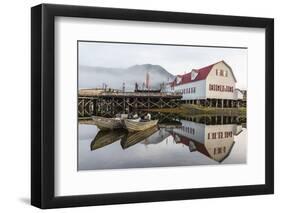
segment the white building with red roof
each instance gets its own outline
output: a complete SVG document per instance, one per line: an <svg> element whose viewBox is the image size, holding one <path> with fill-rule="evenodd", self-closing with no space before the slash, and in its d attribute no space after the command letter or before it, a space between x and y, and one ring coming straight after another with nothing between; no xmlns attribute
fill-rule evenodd
<svg viewBox="0 0 281 213"><path fill-rule="evenodd" d="M218 62L199 69L194 69L190 72L182 75L177 75L173 82L168 83L165 91L170 92L177 92L182 94L182 100L192 103L198 103L210 106L232 107L238 103L243 99L243 95L239 89L236 89L236 79L232 69L224 60Z"/></svg>

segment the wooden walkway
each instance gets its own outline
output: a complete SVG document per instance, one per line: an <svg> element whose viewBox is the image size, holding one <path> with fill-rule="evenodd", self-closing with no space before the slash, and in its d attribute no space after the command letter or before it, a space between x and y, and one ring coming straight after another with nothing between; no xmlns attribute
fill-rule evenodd
<svg viewBox="0 0 281 213"><path fill-rule="evenodd" d="M96 90L84 89L79 91L79 97L93 97L91 98L98 97L155 97L172 98L181 99L182 97L182 95L178 93L174 93L158 92L117 92L112 92L106 91L106 92L99 90L98 91Z"/></svg>
<svg viewBox="0 0 281 213"><path fill-rule="evenodd" d="M182 95L173 93L137 92L108 92L92 90L80 90L78 98L78 113L79 117L94 115L107 116L112 116L118 113L129 113L137 111L143 109L168 108L173 108L179 106Z"/></svg>

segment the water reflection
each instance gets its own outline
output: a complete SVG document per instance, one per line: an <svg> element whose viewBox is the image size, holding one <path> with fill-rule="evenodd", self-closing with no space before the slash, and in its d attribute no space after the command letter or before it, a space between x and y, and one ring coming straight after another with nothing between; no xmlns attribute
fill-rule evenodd
<svg viewBox="0 0 281 213"><path fill-rule="evenodd" d="M121 141L121 145L123 149L126 149L142 141L147 142L152 139L152 135L154 135L154 133L158 132L158 127L156 126L153 127L144 131L134 132L129 133L129 132L123 137Z"/></svg>
<svg viewBox="0 0 281 213"><path fill-rule="evenodd" d="M197 116L195 117L190 117L174 119L166 122L162 122L157 126L141 132L129 133L125 130L104 131L100 131L88 120L80 121L79 128L79 161L78 170L93 169L106 169L129 168L159 167L164 166L181 166L200 165L246 163L246 151L247 139L246 120L243 118L227 116ZM86 133L96 135L90 140L81 137ZM90 149L85 147L87 143Z"/></svg>
<svg viewBox="0 0 281 213"><path fill-rule="evenodd" d="M208 125L194 122L190 121L183 121L182 127L173 129L170 131L174 139L177 144L183 144L189 148L190 152L197 151L206 156L218 162L222 162L230 153L234 145L234 136L239 134L242 130L242 125L233 124L213 125Z"/></svg>
<svg viewBox="0 0 281 213"><path fill-rule="evenodd" d="M95 150L103 147L119 140L124 137L127 132L128 131L122 130L114 130L112 131L99 131L95 138L94 139L91 144L91 150Z"/></svg>

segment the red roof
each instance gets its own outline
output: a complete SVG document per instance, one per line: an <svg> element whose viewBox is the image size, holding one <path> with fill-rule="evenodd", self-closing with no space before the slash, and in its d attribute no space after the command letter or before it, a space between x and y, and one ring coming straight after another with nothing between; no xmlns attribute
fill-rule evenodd
<svg viewBox="0 0 281 213"><path fill-rule="evenodd" d="M184 84L192 82L206 79L208 75L212 69L214 65L220 63L220 62L224 62L225 63L224 61L220 61L215 63L199 69L193 70L194 71L198 73L195 79L191 80L191 75L192 71L186 74L177 76L181 77L181 81L177 84ZM176 79L172 82L172 86L173 86L177 85L176 80Z"/></svg>
<svg viewBox="0 0 281 213"><path fill-rule="evenodd" d="M196 150L208 157L211 157L204 144L201 143L194 140L191 140L190 138L183 136L179 134L176 134L180 139L181 140L175 143L181 143L187 146L189 146L189 145L191 141L194 142L195 147L196 145Z"/></svg>

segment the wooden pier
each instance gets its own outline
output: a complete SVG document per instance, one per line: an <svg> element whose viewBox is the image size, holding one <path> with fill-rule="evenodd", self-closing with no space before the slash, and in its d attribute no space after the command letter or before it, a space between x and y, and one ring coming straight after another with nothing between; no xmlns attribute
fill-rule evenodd
<svg viewBox="0 0 281 213"><path fill-rule="evenodd" d="M93 90L88 89L86 90L80 90L78 98L78 116L81 117L94 115L107 116L113 116L119 113L129 113L144 109L167 108L173 108L179 106L182 95L180 94L169 93L153 92L123 92L117 91L109 92L111 91Z"/></svg>

